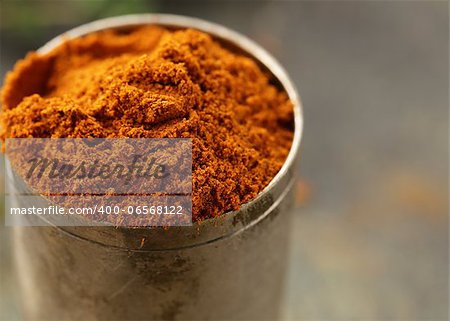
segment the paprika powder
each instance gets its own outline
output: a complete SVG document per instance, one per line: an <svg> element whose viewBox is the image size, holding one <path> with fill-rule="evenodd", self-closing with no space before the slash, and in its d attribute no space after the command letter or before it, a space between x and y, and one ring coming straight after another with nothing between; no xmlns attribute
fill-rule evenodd
<svg viewBox="0 0 450 321"><path fill-rule="evenodd" d="M192 195L193 221L201 221L237 209L257 196L279 171L288 155L293 137L293 106L285 92L272 83L271 77L251 58L228 49L207 34L193 29L173 30L156 26L145 26L128 30L105 30L67 41L47 54L30 53L7 75L2 92L2 110L0 114L0 138L83 138L89 137L110 138L168 138L179 137L192 139Z"/></svg>

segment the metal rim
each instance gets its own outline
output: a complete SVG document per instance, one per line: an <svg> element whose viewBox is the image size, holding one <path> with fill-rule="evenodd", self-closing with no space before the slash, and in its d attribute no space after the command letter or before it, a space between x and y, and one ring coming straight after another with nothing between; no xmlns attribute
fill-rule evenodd
<svg viewBox="0 0 450 321"><path fill-rule="evenodd" d="M274 206L282 201L292 186L293 178L288 176L291 172L297 158L303 129L303 113L300 98L292 81L285 70L275 58L259 45L245 36L224 26L196 18L167 14L137 14L113 17L99 20L85 24L70 30L53 39L36 51L41 54L46 54L67 40L75 38L106 29L123 28L144 25L159 25L164 27L185 28L191 28L199 30L230 43L242 50L265 67L278 81L293 104L294 114L294 135L290 151L282 167L272 180L253 200L241 205L240 210L227 212L218 217L205 220L200 223L196 221L189 230L198 232L214 228L214 233L208 232L197 240L184 244L172 245L162 248L148 248L140 250L111 244L105 240L92 239L88 236L66 227L57 226L62 232L67 233L74 237L87 241L110 247L114 247L130 251L164 251L188 248L209 244L213 242L229 238L250 228L269 216ZM238 213L249 211L259 207L272 197L276 197L269 208L258 210L258 216L249 221L241 222L237 225L233 221Z"/></svg>

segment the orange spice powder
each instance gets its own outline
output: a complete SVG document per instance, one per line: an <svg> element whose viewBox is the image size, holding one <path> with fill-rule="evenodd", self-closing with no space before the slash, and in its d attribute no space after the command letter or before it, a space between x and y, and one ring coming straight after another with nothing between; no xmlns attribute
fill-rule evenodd
<svg viewBox="0 0 450 321"><path fill-rule="evenodd" d="M271 180L281 168L289 152L293 137L293 107L286 94L271 83L271 78L251 58L232 52L206 34L195 30L169 30L154 26L148 26L127 31L109 30L66 41L48 54L31 53L17 63L13 71L8 74L2 92L2 110L0 114L0 138L17 137L85 138L90 137L113 138L150 138L183 137L192 138L193 148L193 220L198 221L216 216L238 208L255 197Z"/></svg>

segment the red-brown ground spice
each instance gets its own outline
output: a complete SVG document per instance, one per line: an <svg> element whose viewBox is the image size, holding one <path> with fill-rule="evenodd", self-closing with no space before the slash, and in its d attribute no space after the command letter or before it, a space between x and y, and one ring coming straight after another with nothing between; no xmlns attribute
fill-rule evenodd
<svg viewBox="0 0 450 321"><path fill-rule="evenodd" d="M193 142L193 217L195 221L213 217L238 208L255 197L279 171L289 151L293 137L293 107L286 94L271 84L269 76L250 58L231 52L206 34L195 30L172 31L152 26L127 31L103 31L66 42L48 54L31 53L17 63L13 71L8 74L2 92L1 130L0 138L17 137L75 137L136 138L191 137Z"/></svg>

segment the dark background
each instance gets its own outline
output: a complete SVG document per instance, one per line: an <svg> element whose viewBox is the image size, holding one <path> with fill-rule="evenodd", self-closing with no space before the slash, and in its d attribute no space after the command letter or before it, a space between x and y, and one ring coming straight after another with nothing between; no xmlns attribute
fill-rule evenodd
<svg viewBox="0 0 450 321"><path fill-rule="evenodd" d="M448 88L449 61L448 1L132 1L33 1L3 0L1 4L1 75L10 69L15 61L60 33L80 24L103 17L128 13L161 12L195 16L223 24L253 38L280 60L296 83L302 97L305 117L304 135L301 148L300 173L292 245L291 266L288 278L284 314L286 320L448 320L449 278L448 208L449 204L449 133ZM8 240L9 229L1 227L1 253L0 320L20 320Z"/></svg>

